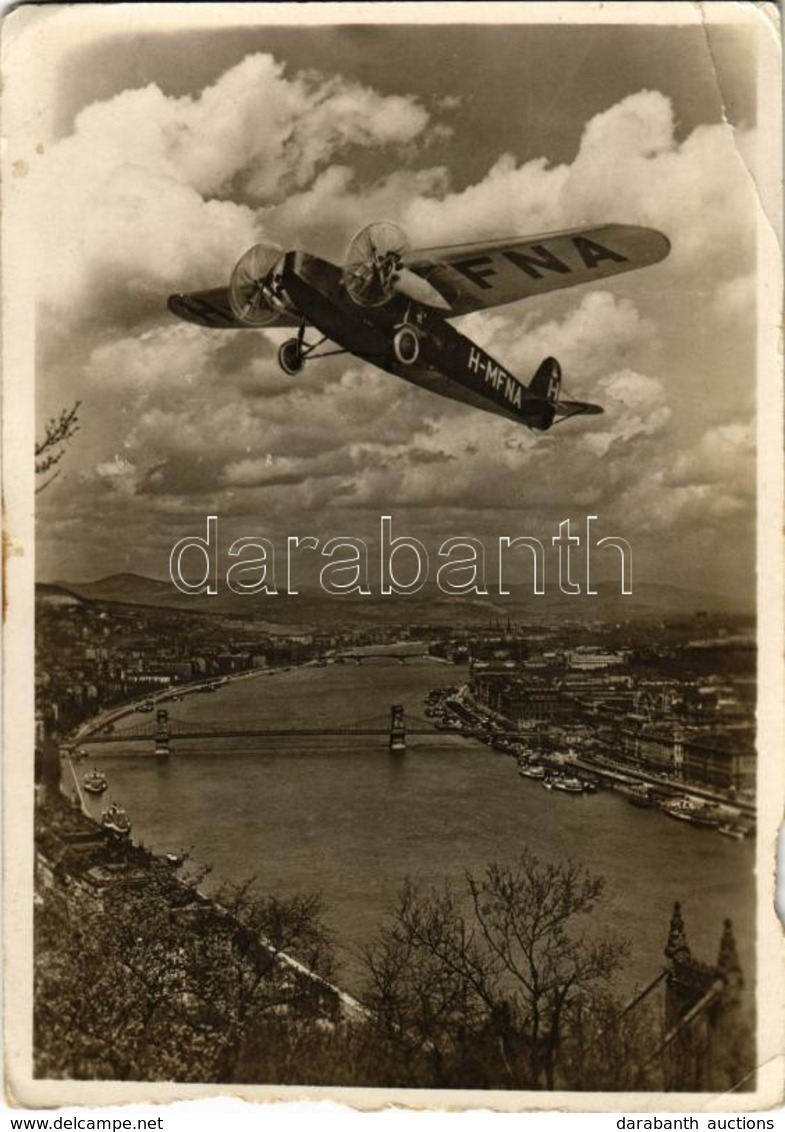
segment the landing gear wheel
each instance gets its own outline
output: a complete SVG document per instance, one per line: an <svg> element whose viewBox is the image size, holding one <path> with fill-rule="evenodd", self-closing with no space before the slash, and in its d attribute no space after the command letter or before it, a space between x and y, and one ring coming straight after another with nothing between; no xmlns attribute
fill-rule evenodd
<svg viewBox="0 0 785 1132"><path fill-rule="evenodd" d="M290 376L294 376L300 372L304 364L304 360L298 339L292 338L285 341L278 350L278 361L282 370Z"/></svg>
<svg viewBox="0 0 785 1132"><path fill-rule="evenodd" d="M405 325L398 329L393 338L393 347L396 358L401 364L409 366L415 363L419 357L420 349L419 337L411 326Z"/></svg>

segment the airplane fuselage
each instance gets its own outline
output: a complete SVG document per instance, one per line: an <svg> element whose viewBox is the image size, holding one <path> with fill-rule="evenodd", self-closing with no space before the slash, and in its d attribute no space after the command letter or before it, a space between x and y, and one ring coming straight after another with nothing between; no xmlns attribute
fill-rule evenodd
<svg viewBox="0 0 785 1132"><path fill-rule="evenodd" d="M538 429L548 428L554 411L486 352L460 332L436 311L398 295L381 307L363 308L351 300L343 284L341 268L328 261L304 252L287 252L283 263L280 283L294 308L326 337L348 351L407 381L444 396ZM416 331L419 341L419 356L415 362L404 364L396 356L393 346L394 333L404 322Z"/></svg>

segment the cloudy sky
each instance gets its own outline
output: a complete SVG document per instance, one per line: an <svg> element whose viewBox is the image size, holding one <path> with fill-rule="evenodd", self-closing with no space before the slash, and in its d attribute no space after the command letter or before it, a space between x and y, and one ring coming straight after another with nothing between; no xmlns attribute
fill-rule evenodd
<svg viewBox="0 0 785 1132"><path fill-rule="evenodd" d="M756 27L557 25L265 27L263 22L198 29L196 7L187 31L107 23L106 32L63 48L50 75L54 96L37 120L25 158L37 204L31 255L37 266L37 425L80 398L81 427L57 478L38 498L37 576L85 580L124 570L165 578L170 547L182 535L204 532L206 514L218 514L222 547L241 535L358 535L373 543L382 513L393 513L395 529L435 541L454 535L533 534L547 540L563 518L597 514L599 533L624 536L634 548L635 577L737 594L754 586L756 249L758 132L755 95ZM169 292L222 285L247 246L265 239L339 260L346 242L363 224L382 217L403 225L414 247L614 221L655 226L670 237L673 252L663 264L627 276L470 316L458 325L525 381L547 353L560 357L570 392L605 405L606 414L540 434L432 395L350 357L315 364L295 379L280 373L274 356L285 332L215 332L178 322L164 306Z"/></svg>

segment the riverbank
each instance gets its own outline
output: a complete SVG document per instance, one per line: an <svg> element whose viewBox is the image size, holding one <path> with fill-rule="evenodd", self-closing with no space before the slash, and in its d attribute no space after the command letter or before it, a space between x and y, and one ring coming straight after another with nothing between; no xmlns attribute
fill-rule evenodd
<svg viewBox="0 0 785 1132"><path fill-rule="evenodd" d="M562 729L543 725L534 733L519 730L504 716L476 700L467 684L428 694L426 712L436 728L481 742L499 753L516 758L520 764L535 764L547 773L527 777L542 777L547 786L554 777L557 788L562 785L560 779L569 776L578 794L586 787L591 794L601 785L623 791L637 790L636 802L644 803L644 793L650 805L685 800L696 812L695 824L710 826L710 822L698 818L698 811L711 809L717 816L716 825L732 830L728 835L740 840L746 835L742 830L754 830L756 811L755 802L684 779L679 779L672 773L657 772L633 763L615 759L603 749L589 753L577 752L561 739Z"/></svg>
<svg viewBox="0 0 785 1132"><path fill-rule="evenodd" d="M37 907L43 907L47 899L60 901L74 916L86 904L100 911L114 894L128 890L136 891L155 886L157 895L163 895L172 911L181 916L184 908L198 908L202 919L206 913L223 919L234 917L230 909L178 875L179 863L170 856L156 853L131 839L106 830L87 811L75 767L69 762L73 782L80 799L79 806L74 806L60 793L39 791L35 816L35 841L36 845L35 894ZM325 979L291 954L278 948L271 939L259 933L257 942L270 953L283 968L316 984L336 1002L343 1020L356 1021L365 1018L367 1013L361 1003L346 991ZM238 920L237 931L244 927Z"/></svg>

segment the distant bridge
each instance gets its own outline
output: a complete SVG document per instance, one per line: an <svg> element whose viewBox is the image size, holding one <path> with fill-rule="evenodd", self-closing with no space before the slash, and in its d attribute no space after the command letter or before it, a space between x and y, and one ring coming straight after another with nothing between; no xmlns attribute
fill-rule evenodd
<svg viewBox="0 0 785 1132"><path fill-rule="evenodd" d="M419 650L404 653L390 652L364 652L344 651L334 654L326 659L326 664L353 662L359 664L366 660L388 660L403 664L410 660L428 660L440 663L448 663L442 658Z"/></svg>
<svg viewBox="0 0 785 1132"><path fill-rule="evenodd" d="M378 723L299 727L295 726L255 724L235 725L228 721L182 720L172 716L165 710L159 710L155 720L150 720L111 730L97 730L80 737L78 746L114 744L126 742L152 742L162 749L176 740L242 739L348 737L374 737L398 740L397 749L402 749L408 737L459 734L465 737L488 739L487 728L465 726L444 728L418 720L410 725L399 705L392 705L390 722L387 726ZM496 730L495 736L517 736L519 732Z"/></svg>
<svg viewBox="0 0 785 1132"><path fill-rule="evenodd" d="M353 726L335 727L310 727L306 728L290 727L233 726L229 724L198 721L188 722L169 719L169 740L274 737L367 736L389 736L390 727L357 727ZM161 733L154 723L142 723L110 732L96 732L81 738L78 745L114 743L126 741L153 740ZM440 734L432 727L406 727L406 736Z"/></svg>
<svg viewBox="0 0 785 1132"><path fill-rule="evenodd" d="M404 752L408 736L438 735L439 729L417 719L412 727L408 726L402 705L392 704L390 710L389 722L386 727L374 721L341 725L303 727L256 723L235 725L230 721L181 720L171 716L168 710L159 708L155 718L121 728L96 730L79 738L79 745L99 745L135 742L152 742L158 755L167 755L172 741L221 739L320 738L331 736L348 737L353 736L387 738L391 751Z"/></svg>

